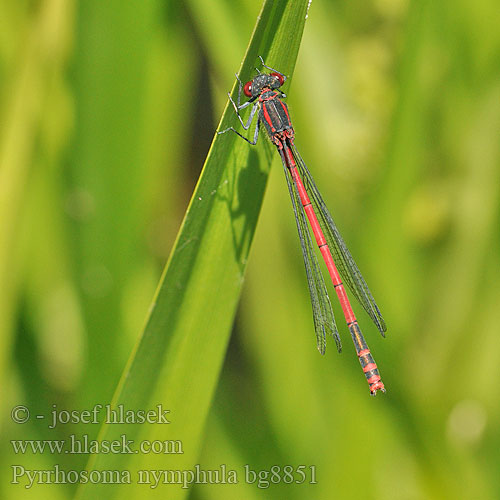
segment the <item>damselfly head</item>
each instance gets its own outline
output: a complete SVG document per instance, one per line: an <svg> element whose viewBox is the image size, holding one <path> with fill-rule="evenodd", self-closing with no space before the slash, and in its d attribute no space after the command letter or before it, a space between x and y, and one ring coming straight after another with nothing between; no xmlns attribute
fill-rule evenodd
<svg viewBox="0 0 500 500"><path fill-rule="evenodd" d="M273 90L279 88L284 82L284 76L277 72L273 72L269 74L261 73L252 80L247 82L244 86L243 90L245 95L250 98L259 96L263 89L269 89Z"/></svg>

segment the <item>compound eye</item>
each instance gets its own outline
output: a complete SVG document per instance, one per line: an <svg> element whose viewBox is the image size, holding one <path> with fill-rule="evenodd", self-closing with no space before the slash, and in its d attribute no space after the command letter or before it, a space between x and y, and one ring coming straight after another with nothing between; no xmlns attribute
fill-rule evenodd
<svg viewBox="0 0 500 500"><path fill-rule="evenodd" d="M244 94L248 97L252 97L252 81L248 81L244 86L244 90L243 88Z"/></svg>
<svg viewBox="0 0 500 500"><path fill-rule="evenodd" d="M283 85L284 81L285 80L283 75L279 73L275 72L271 72L270 75L278 79L279 83L279 86Z"/></svg>

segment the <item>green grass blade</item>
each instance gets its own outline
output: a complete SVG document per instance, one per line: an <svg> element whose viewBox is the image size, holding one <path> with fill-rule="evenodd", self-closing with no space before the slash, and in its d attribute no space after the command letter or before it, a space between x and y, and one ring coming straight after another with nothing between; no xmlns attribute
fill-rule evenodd
<svg viewBox="0 0 500 500"><path fill-rule="evenodd" d="M133 410L146 410L161 405L172 412L167 416L171 423L135 425L127 424L103 425L99 439L110 440L118 439L123 434L137 444L143 440L172 440L182 444L183 454L96 454L91 457L88 469L131 471L130 482L138 483L137 470L192 469L196 463L205 420L223 360L241 288L248 255L265 189L272 153L269 143L254 149L231 133L216 137L210 151L155 297L146 326L119 384L112 406ZM271 1L265 1L239 74L244 81L252 76L258 55L262 55L268 64L291 76L303 31L308 1ZM127 498L144 495L145 488L165 498L165 485L154 490L145 485L114 487L90 482L80 488L78 498L112 498L126 492ZM226 107L221 129L237 123L232 107ZM171 485L168 489L168 499L183 498L188 490Z"/></svg>

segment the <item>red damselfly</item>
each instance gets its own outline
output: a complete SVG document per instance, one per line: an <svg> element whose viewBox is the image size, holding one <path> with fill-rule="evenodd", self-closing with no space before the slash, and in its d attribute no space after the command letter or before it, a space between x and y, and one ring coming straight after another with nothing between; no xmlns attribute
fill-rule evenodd
<svg viewBox="0 0 500 500"><path fill-rule="evenodd" d="M258 109L258 119L253 140L248 139L231 126L218 134L232 131L252 145L257 143L260 125L263 124L272 143L276 146L281 157L294 212L302 250L313 310L313 317L319 351L324 354L326 346L326 333L332 334L340 353L341 344L328 293L313 247L312 240L306 220L308 220L321 254L325 262L342 309L362 368L369 385L371 394L375 395L378 390L385 392L385 388L379 374L377 366L361 331L346 293L341 276L353 294L369 315L383 336L387 328L379 309L367 285L340 234L306 165L294 144L294 132L287 106L281 99L287 97L279 88L285 83L286 75L266 65L259 55L263 67L267 68L271 73L263 73L256 69L258 75L244 85L236 74L239 86L237 103L228 95L243 128L248 131ZM241 119L240 111L253 103L247 123ZM250 99L241 105L241 90Z"/></svg>

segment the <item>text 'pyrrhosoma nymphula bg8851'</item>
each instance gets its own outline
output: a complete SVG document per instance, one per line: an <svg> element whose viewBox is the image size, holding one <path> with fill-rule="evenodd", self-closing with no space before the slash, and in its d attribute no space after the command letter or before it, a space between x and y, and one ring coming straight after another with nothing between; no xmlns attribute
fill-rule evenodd
<svg viewBox="0 0 500 500"><path fill-rule="evenodd" d="M238 102L234 102L228 94L241 124L245 130L249 129L258 109L258 119L253 139L249 140L232 127L219 132L219 135L231 130L254 146L257 142L260 125L263 124L272 143L276 146L281 157L294 212L303 254L312 305L318 350L323 354L326 347L326 333L332 334L340 353L341 343L326 286L313 248L312 239L306 222L307 218L322 256L325 262L342 309L363 371L368 382L371 394L375 395L378 390L385 392L385 388L380 376L377 366L362 333L344 288L344 282L369 315L383 336L387 328L379 309L367 285L342 238L308 169L294 144L294 131L286 105L281 99L287 96L279 89L284 83L287 76L272 68L268 67L260 56L262 66L270 70L269 74L260 72L257 68L258 75L244 85L236 74L239 83ZM253 103L247 123L242 120L239 112ZM240 105L242 88L249 100Z"/></svg>

